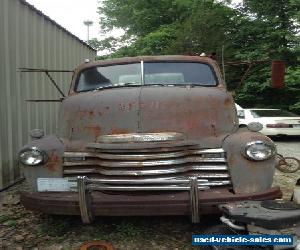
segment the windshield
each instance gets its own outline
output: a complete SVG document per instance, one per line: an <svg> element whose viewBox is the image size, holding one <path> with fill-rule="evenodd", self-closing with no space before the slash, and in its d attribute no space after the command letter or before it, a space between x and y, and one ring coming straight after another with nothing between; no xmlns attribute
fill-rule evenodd
<svg viewBox="0 0 300 250"><path fill-rule="evenodd" d="M209 65L203 63L183 62L148 62L143 64L139 63L131 64L126 64L106 66L89 68L83 71L79 76L76 86L76 91L79 92L105 88L112 87L128 86L147 85L193 85L216 86L217 82L214 73ZM143 72L142 70L142 64L143 65ZM142 76L142 72L145 74Z"/></svg>
<svg viewBox="0 0 300 250"><path fill-rule="evenodd" d="M216 80L212 70L209 65L201 63L181 62L168 62L166 63L162 62L156 63L144 63L145 80L145 84L172 84L176 85L183 84L192 84L199 85L216 86Z"/></svg>
<svg viewBox="0 0 300 250"><path fill-rule="evenodd" d="M130 82L134 84L141 84L141 69L140 64L124 64L122 65L117 65L101 67L97 67L89 68L85 70L80 74L76 89L77 92L85 91L94 90L98 88L109 86L119 85Z"/></svg>
<svg viewBox="0 0 300 250"><path fill-rule="evenodd" d="M256 118L259 117L296 117L297 115L287 111L281 110L277 109L279 110L251 110L252 115Z"/></svg>

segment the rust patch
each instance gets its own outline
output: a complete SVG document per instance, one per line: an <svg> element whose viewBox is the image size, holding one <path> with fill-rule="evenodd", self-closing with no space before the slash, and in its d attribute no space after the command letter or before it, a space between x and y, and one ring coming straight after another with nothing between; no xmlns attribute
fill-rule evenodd
<svg viewBox="0 0 300 250"><path fill-rule="evenodd" d="M218 136L216 130L216 128L214 124L211 124L212 132L213 136L217 137Z"/></svg>
<svg viewBox="0 0 300 250"><path fill-rule="evenodd" d="M135 102L132 102L128 104L128 107L130 111L132 108L135 104Z"/></svg>
<svg viewBox="0 0 300 250"><path fill-rule="evenodd" d="M224 104L227 105L232 105L232 103L231 99L227 97L226 99L225 97Z"/></svg>
<svg viewBox="0 0 300 250"><path fill-rule="evenodd" d="M100 126L85 126L84 129L90 132L94 135L95 139L96 142L97 138L98 137L101 135L101 130Z"/></svg>
<svg viewBox="0 0 300 250"><path fill-rule="evenodd" d="M131 111L133 106L134 106L136 102L131 102L127 103L120 103L119 106L119 110L124 112L125 111Z"/></svg>
<svg viewBox="0 0 300 250"><path fill-rule="evenodd" d="M46 164L46 168L47 167L49 171L56 171L60 166L60 161L59 157L55 152L51 152L48 156L48 160Z"/></svg>
<svg viewBox="0 0 300 250"><path fill-rule="evenodd" d="M88 116L90 118L92 118L94 115L94 111L79 110L77 111L77 115L80 119L81 118Z"/></svg>
<svg viewBox="0 0 300 250"><path fill-rule="evenodd" d="M234 167L236 164L236 160L234 156L232 155L229 156L231 157L228 157L227 161L229 166L232 167Z"/></svg>
<svg viewBox="0 0 300 250"><path fill-rule="evenodd" d="M79 110L78 112L77 110L77 114L79 118L81 118L85 116L86 114L86 112L84 111Z"/></svg>
<svg viewBox="0 0 300 250"><path fill-rule="evenodd" d="M112 128L111 130L111 134L124 134L129 133L129 131L125 129L116 128Z"/></svg>

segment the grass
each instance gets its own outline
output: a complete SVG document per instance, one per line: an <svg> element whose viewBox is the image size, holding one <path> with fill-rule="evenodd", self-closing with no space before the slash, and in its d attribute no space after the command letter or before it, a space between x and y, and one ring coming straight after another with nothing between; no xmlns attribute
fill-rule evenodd
<svg viewBox="0 0 300 250"><path fill-rule="evenodd" d="M13 217L11 215L3 214L4 215L0 215L0 222L1 224L11 219Z"/></svg>
<svg viewBox="0 0 300 250"><path fill-rule="evenodd" d="M119 236L120 238L127 239L131 239L135 237L140 236L143 232L142 228L137 225L133 224L129 222L122 221L121 223L117 225L116 230L118 232L116 232Z"/></svg>
<svg viewBox="0 0 300 250"><path fill-rule="evenodd" d="M8 220L3 224L9 227L16 227L17 223L17 221L13 219L9 219L11 220Z"/></svg>
<svg viewBox="0 0 300 250"><path fill-rule="evenodd" d="M46 215L45 217L38 226L37 228L37 232L36 233L41 236L48 235L52 237L58 237L58 238L65 234L69 233L72 228L71 222L70 222L69 218L59 218L52 216L48 216Z"/></svg>

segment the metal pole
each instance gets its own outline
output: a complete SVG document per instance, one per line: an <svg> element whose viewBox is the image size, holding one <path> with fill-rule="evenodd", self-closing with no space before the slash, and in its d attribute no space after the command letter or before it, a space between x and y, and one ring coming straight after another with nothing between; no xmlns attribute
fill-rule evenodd
<svg viewBox="0 0 300 250"><path fill-rule="evenodd" d="M82 23L85 23L83 24L87 26L87 43L89 40L89 27L93 25L93 21L89 20L87 20Z"/></svg>

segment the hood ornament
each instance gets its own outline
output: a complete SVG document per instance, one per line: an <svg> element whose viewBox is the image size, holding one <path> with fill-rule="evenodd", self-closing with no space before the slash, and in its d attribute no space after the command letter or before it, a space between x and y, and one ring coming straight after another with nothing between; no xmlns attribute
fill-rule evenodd
<svg viewBox="0 0 300 250"><path fill-rule="evenodd" d="M148 142L156 142L175 141L182 140L186 139L184 134L183 133L171 132L164 132L160 133L134 133L122 134L104 135L100 136L97 141L101 143L129 143Z"/></svg>

